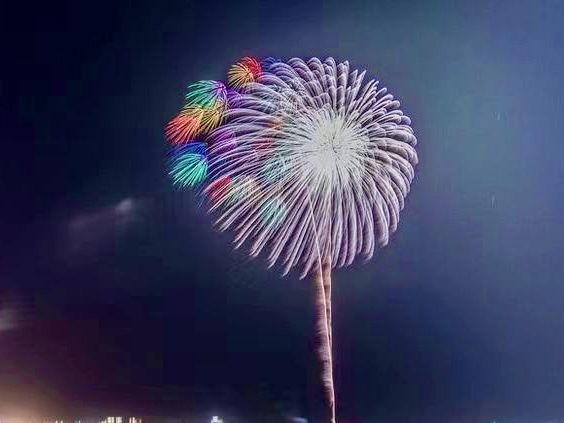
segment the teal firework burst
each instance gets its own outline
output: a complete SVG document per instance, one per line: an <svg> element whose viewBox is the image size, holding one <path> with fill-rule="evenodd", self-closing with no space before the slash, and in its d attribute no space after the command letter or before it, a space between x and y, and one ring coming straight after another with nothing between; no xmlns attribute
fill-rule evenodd
<svg viewBox="0 0 564 423"><path fill-rule="evenodd" d="M208 172L208 163L206 155L206 145L201 142L192 142L188 144L177 148L173 152L170 162L170 168L169 175L172 177L174 185L182 187L193 187L197 185L201 182L206 179Z"/></svg>
<svg viewBox="0 0 564 423"><path fill-rule="evenodd" d="M227 101L227 91L225 86L221 81L207 80L202 80L188 86L188 91L185 97L186 107L193 107L193 106L205 108L210 108L223 107Z"/></svg>

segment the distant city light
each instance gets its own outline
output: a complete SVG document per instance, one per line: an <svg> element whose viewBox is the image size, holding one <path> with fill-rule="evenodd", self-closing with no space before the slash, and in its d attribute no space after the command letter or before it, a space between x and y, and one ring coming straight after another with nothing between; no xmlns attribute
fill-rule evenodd
<svg viewBox="0 0 564 423"><path fill-rule="evenodd" d="M98 423L125 423L127 420L127 423L143 423L143 420L139 418L133 417L125 418L120 416L112 417L113 416L109 416L102 420Z"/></svg>

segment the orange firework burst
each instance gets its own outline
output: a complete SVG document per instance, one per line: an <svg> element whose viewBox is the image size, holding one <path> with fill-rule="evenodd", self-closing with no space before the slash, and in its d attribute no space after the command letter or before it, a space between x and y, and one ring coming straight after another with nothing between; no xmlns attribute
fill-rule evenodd
<svg viewBox="0 0 564 423"><path fill-rule="evenodd" d="M200 127L199 122L197 118L188 114L180 113L167 124L166 131L166 136L169 141L174 144L181 144L187 142L192 139L198 134Z"/></svg>
<svg viewBox="0 0 564 423"><path fill-rule="evenodd" d="M187 106L174 118L168 124L166 130L166 136L172 143L177 144L188 142L198 135L206 134L210 132L221 124L223 118L224 108L222 104L218 103L215 107Z"/></svg>

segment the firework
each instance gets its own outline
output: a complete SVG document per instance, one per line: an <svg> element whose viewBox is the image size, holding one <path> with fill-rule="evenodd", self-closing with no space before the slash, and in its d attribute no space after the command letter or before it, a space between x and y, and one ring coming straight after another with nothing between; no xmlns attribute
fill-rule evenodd
<svg viewBox="0 0 564 423"><path fill-rule="evenodd" d="M166 136L173 144L181 144L190 142L194 137L207 134L214 129L218 127L221 122L228 103L228 93L224 83L217 81L200 81L189 86L185 99L185 105L179 114L169 122L166 128Z"/></svg>
<svg viewBox="0 0 564 423"><path fill-rule="evenodd" d="M331 269L351 264L358 257L370 259L377 247L385 246L398 225L400 213L414 177L414 167L417 163L416 142L410 120L400 109L400 103L364 71L351 70L348 62L337 63L334 59L292 59L286 62L273 58L261 60L246 57L231 67L228 73L228 89L221 82L203 81L190 87L185 108L167 127L167 135L173 143L190 143L195 136L205 135L208 149L181 150L172 162L174 183L184 186L194 186L205 179L209 181L203 190L219 229L233 231L235 248L247 243L252 257L264 253L270 266L280 263L284 275L294 268L300 268L300 278L312 274L316 295L318 344L327 404L331 414L330 421L335 422L335 403L332 370L331 295Z"/></svg>
<svg viewBox="0 0 564 423"><path fill-rule="evenodd" d="M227 90L224 84L219 81L200 81L189 86L187 93L185 96L185 104L188 106L199 106L203 108L213 109L214 108L223 108L227 101Z"/></svg>
<svg viewBox="0 0 564 423"><path fill-rule="evenodd" d="M198 142L194 142L175 149L171 161L171 169L169 173L173 179L173 183L181 187L194 187L206 178L208 170L208 166L205 151L205 144Z"/></svg>
<svg viewBox="0 0 564 423"><path fill-rule="evenodd" d="M257 80L262 72L261 64L255 58L249 57L245 57L231 67L228 73L228 80L230 85L234 88L241 88L246 85Z"/></svg>
<svg viewBox="0 0 564 423"><path fill-rule="evenodd" d="M210 156L210 177L244 175L254 178L261 188L256 197L236 207L212 204L211 208L220 212L218 219L223 229L233 228L236 233L236 247L249 241L253 254L268 250L269 265L282 261L284 274L297 265L302 267L301 276L305 276L317 267L318 263L329 263L332 268L351 264L356 256L371 257L376 247L386 245L391 232L396 230L401 209L413 178L417 156L414 148L416 140L410 127L410 119L399 110L399 103L373 80L364 81L365 72L351 71L347 62L336 64L331 58L326 61L293 59L286 63L276 62L270 66L270 72L263 75L260 83L249 83L238 108L226 110L221 130L237 134L237 147ZM264 204L276 200L288 205L277 227L253 225L264 212Z"/></svg>

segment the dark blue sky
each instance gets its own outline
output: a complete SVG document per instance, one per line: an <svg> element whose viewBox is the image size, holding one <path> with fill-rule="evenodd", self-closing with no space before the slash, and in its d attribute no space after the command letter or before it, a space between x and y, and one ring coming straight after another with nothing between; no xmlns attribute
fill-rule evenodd
<svg viewBox="0 0 564 423"><path fill-rule="evenodd" d="M235 2L143 1L114 4L75 2L5 4L0 17L3 61L0 84L2 163L0 167L0 320L8 309L12 324L0 326L0 411L30 403L39 410L67 403L78 409L116 407L149 412L302 413L309 413L313 358L310 347L311 307L307 286L293 275L282 279L261 260L249 261L243 252L231 253L228 236L217 234L190 194L174 192L167 177L163 126L180 106L185 85L198 79L223 78L229 65L243 55L291 57L332 56L368 70L396 95L411 118L419 140L420 166L393 242L370 262L335 273L334 310L337 399L343 422L383 416L388 421L450 421L448 415L475 421L511 416L564 417L564 283L564 197L564 82L564 4L559 1L322 1L239 1Z"/></svg>

